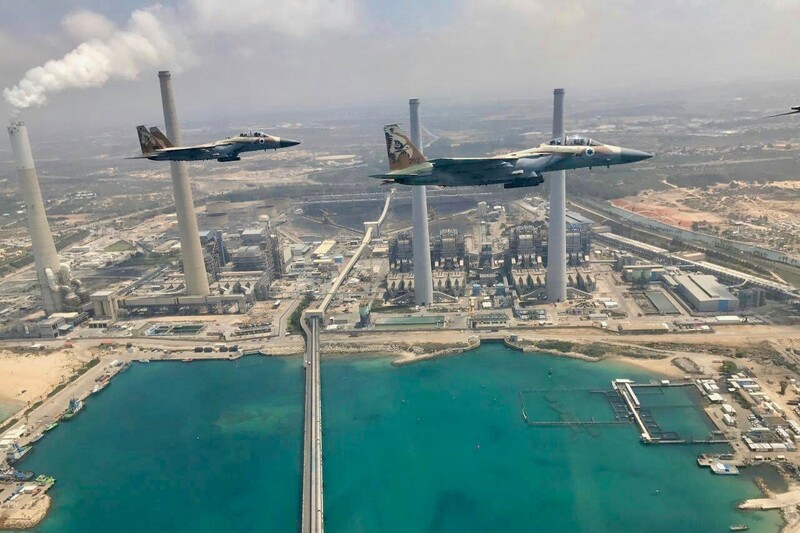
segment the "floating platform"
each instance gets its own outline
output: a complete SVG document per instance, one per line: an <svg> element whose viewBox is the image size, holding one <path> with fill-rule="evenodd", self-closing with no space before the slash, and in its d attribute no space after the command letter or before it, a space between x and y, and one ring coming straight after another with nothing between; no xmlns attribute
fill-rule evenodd
<svg viewBox="0 0 800 533"><path fill-rule="evenodd" d="M717 463L712 463L710 466L711 470L714 474L721 475L738 475L739 471L737 467L731 464L728 464L719 462Z"/></svg>

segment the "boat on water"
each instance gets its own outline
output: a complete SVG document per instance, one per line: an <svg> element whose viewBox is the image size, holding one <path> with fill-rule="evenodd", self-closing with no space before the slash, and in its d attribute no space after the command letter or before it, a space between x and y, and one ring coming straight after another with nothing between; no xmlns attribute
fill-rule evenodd
<svg viewBox="0 0 800 533"><path fill-rule="evenodd" d="M56 480L54 477L50 476L42 475L40 475L36 477L35 482L36 483L41 486L49 484L54 484Z"/></svg>
<svg viewBox="0 0 800 533"><path fill-rule="evenodd" d="M44 428L43 433L51 430L58 426L58 422L52 422L51 424Z"/></svg>
<svg viewBox="0 0 800 533"><path fill-rule="evenodd" d="M14 481L27 481L31 480L34 476L34 471L15 471L14 476Z"/></svg>
<svg viewBox="0 0 800 533"><path fill-rule="evenodd" d="M39 441L40 440L44 437L44 433L42 432L35 436L30 440L30 443L34 443Z"/></svg>
<svg viewBox="0 0 800 533"><path fill-rule="evenodd" d="M62 420L69 420L77 414L84 407L84 403L81 399L72 398L69 403L68 407L61 417Z"/></svg>
<svg viewBox="0 0 800 533"><path fill-rule="evenodd" d="M730 531L745 531L750 529L749 525L743 524L738 524L734 525L730 525Z"/></svg>
<svg viewBox="0 0 800 533"><path fill-rule="evenodd" d="M104 382L96 384L91 391L92 394L95 394L101 391L107 387L110 383L110 381L104 381Z"/></svg>
<svg viewBox="0 0 800 533"><path fill-rule="evenodd" d="M27 481L33 478L35 472L29 471L20 471L11 467L1 472L0 473L0 481L14 482Z"/></svg>
<svg viewBox="0 0 800 533"><path fill-rule="evenodd" d="M31 451L32 447L31 445L20 446L15 443L13 443L6 448L6 461L9 465L14 463L22 459L25 455Z"/></svg>

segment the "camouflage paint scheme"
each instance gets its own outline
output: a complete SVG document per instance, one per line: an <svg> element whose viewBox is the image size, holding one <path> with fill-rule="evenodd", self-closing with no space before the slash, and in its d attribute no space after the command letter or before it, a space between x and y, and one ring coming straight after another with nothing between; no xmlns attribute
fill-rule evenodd
<svg viewBox="0 0 800 533"><path fill-rule="evenodd" d="M445 187L501 184L506 188L526 187L540 185L543 181L543 172L631 163L653 157L649 153L605 144L583 137L568 137L553 140L538 147L496 156L476 158L448 158L428 160L423 156L397 124L384 126L390 172L386 174L370 176L391 183L407 185L436 185Z"/></svg>
<svg viewBox="0 0 800 533"><path fill-rule="evenodd" d="M157 161L187 161L210 160L215 159L221 162L240 161L239 153L246 152L282 148L299 145L300 141L275 137L262 132L254 132L244 133L206 144L184 147L175 147L171 141L157 128L148 128L142 125L137 127L137 131L142 152L142 156L133 158L138 159L144 158Z"/></svg>

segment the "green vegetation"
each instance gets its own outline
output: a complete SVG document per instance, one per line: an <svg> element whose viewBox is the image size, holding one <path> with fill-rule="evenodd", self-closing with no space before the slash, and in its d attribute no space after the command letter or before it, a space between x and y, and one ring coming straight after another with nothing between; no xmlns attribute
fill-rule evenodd
<svg viewBox="0 0 800 533"><path fill-rule="evenodd" d="M290 333L304 333L301 324L302 312L309 307L313 300L312 295L306 295L291 315L287 325L287 331Z"/></svg>
<svg viewBox="0 0 800 533"><path fill-rule="evenodd" d="M110 252L119 252L132 251L136 249L134 245L129 242L125 240L119 240L114 243L106 247L103 251Z"/></svg>
<svg viewBox="0 0 800 533"><path fill-rule="evenodd" d="M566 353L573 352L576 345L576 343L566 341L550 340L542 340L534 342L537 347L546 350L552 350L561 352Z"/></svg>
<svg viewBox="0 0 800 533"><path fill-rule="evenodd" d="M0 426L0 433L3 433L15 425L18 421L18 419L14 418L12 418L7 421L4 425Z"/></svg>
<svg viewBox="0 0 800 533"><path fill-rule="evenodd" d="M721 373L733 374L737 372L738 366L732 361L723 361L721 368Z"/></svg>

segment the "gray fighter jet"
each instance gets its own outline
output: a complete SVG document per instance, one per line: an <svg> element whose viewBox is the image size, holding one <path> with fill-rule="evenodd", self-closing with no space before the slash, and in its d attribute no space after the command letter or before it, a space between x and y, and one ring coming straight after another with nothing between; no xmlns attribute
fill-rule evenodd
<svg viewBox="0 0 800 533"><path fill-rule="evenodd" d="M763 118L772 118L789 115L796 114L800 113L800 106L796 106L789 108L793 111L791 111L784 113L768 116Z"/></svg>
<svg viewBox="0 0 800 533"><path fill-rule="evenodd" d="M244 133L221 140L195 146L177 147L156 127L148 128L140 124L137 129L142 155L131 159L148 159L158 161L187 161L210 160L215 159L221 162L228 162L240 160L239 154L243 152L283 148L299 145L300 141L275 137L262 132L254 132Z"/></svg>
<svg viewBox="0 0 800 533"><path fill-rule="evenodd" d="M390 173L372 176L381 179L386 183L396 183L404 185L436 185L446 187L502 184L504 188L532 187L541 184L544 180L542 173L552 171L616 165L636 162L649 158L653 155L642 151L603 144L588 138L575 136L555 139L538 147L496 156L469 158L447 158L428 160L423 156L397 124L384 126Z"/></svg>

